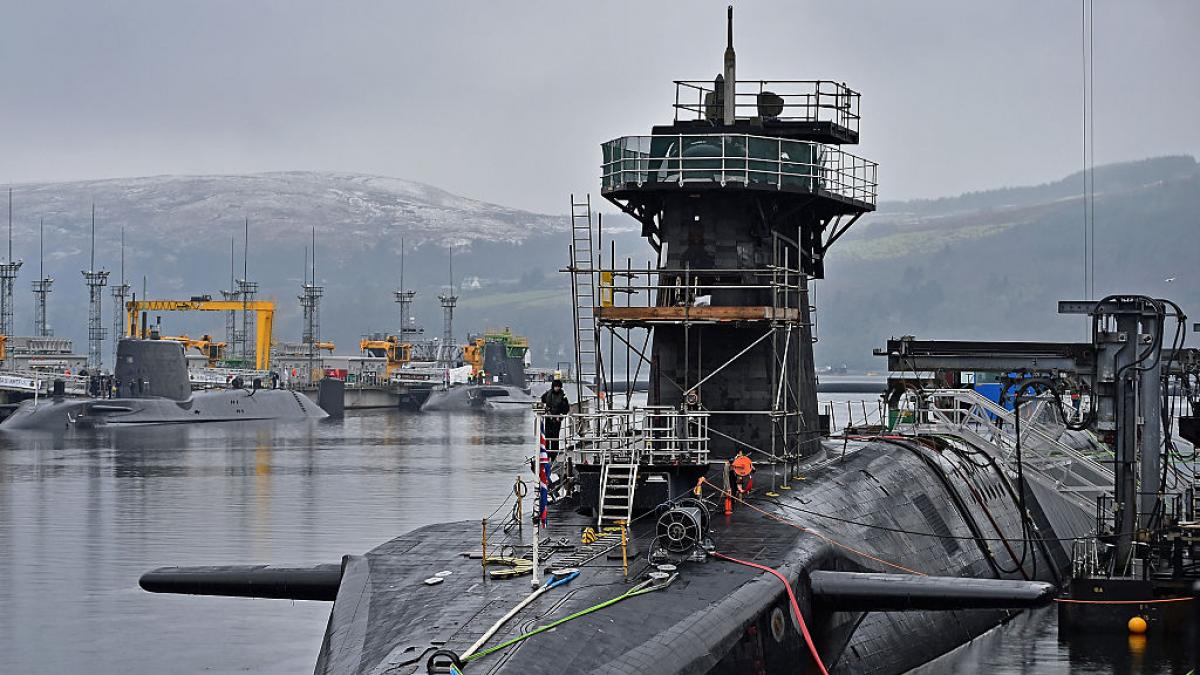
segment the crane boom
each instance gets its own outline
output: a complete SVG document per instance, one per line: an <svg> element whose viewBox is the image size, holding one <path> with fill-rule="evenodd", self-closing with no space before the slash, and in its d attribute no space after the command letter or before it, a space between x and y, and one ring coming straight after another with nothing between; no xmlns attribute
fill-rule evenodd
<svg viewBox="0 0 1200 675"><path fill-rule="evenodd" d="M249 301L200 299L184 300L159 300L133 300L126 303L128 335L139 338L145 338L139 327L139 315L146 312L189 311L254 311L256 315L256 370L269 370L275 308L274 300L253 300Z"/></svg>

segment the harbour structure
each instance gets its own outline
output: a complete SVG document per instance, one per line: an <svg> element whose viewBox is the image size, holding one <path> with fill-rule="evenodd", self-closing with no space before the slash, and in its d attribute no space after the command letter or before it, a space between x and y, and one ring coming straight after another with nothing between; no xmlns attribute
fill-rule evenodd
<svg viewBox="0 0 1200 675"><path fill-rule="evenodd" d="M412 306L417 292L405 286L404 268L405 260L405 245L403 239L401 240L399 285L393 293L394 299L399 307L399 327L397 333L397 337L400 343L406 343L411 345L422 339L424 332L424 328L416 323L412 310Z"/></svg>
<svg viewBox="0 0 1200 675"><path fill-rule="evenodd" d="M602 195L638 219L656 262L641 270L597 255L610 245L573 206L571 262L578 342L591 342L598 396L568 415L537 414L538 430L562 427L539 451L525 518L432 524L396 538L363 555L316 568L164 568L143 575L142 587L155 591L320 599L334 601L316 669L319 674L487 671L493 673L608 672L705 673L903 673L937 658L1011 618L1013 611L1050 602L1070 565L1071 542L1094 536L1093 505L1061 488L1053 468L1067 466L1087 490L1104 490L1100 464L1078 451L1028 466L1001 444L963 428L938 435L898 436L885 429L824 440L815 400L807 280L823 275L825 255L857 218L875 208L875 165L842 149L859 139L858 93L836 81L737 80L731 9L723 71L713 82L677 81L675 119L646 136L621 137L602 145ZM637 358L649 374L649 405L617 405L610 384L617 358ZM623 342L635 327L650 331L653 348Z"/></svg>
<svg viewBox="0 0 1200 675"><path fill-rule="evenodd" d="M235 309L225 312L225 341L227 345L226 352L228 358L233 359L240 358L239 350L242 338L238 326L238 313ZM236 260L235 247L236 239L231 236L230 255L231 264L228 290L220 290L223 301L232 302L240 300L240 295L236 282Z"/></svg>
<svg viewBox="0 0 1200 675"><path fill-rule="evenodd" d="M241 278L235 280L235 288L237 299L241 301L241 324L234 351L237 357L241 359L241 364L249 364L259 361L261 350L259 346L251 342L250 335L258 330L255 324L257 314L251 312L250 307L255 302L259 287L258 283L249 279L248 269L249 247L249 222L247 216L244 221L243 264L243 274Z"/></svg>
<svg viewBox="0 0 1200 675"><path fill-rule="evenodd" d="M1193 460L1200 443L1200 350L1184 347L1188 320L1181 307L1170 300L1125 293L1096 300L1059 302L1059 314L1086 316L1090 327L1088 342L984 342L893 339L877 354L888 358L890 371L901 374L891 379L888 396L895 433L935 434L947 428L985 434L1015 453L1026 468L1054 473L1061 490L1081 498L1094 509L1094 536L1072 541L1067 596L1058 603L1062 629L1122 631L1133 615L1143 620L1153 632L1186 632L1190 625L1191 585L1200 579L1200 470ZM975 390L921 382L916 373L937 373L952 384L991 373L1001 384L1002 400L989 400ZM1061 442L1063 430L1099 439L1089 444L1102 466L1062 461L1072 453Z"/></svg>
<svg viewBox="0 0 1200 675"><path fill-rule="evenodd" d="M34 337L44 338L53 336L47 318L47 301L53 285L54 279L46 275L44 267L44 218L39 221L39 278L32 282L35 309L34 322Z"/></svg>
<svg viewBox="0 0 1200 675"><path fill-rule="evenodd" d="M103 363L103 343L106 337L106 330L103 324L102 309L103 290L108 281L109 271L95 269L95 206L93 203L92 210L90 261L88 270L82 271L89 293L88 338L89 347L88 356L88 368L94 371L99 370Z"/></svg>
<svg viewBox="0 0 1200 675"><path fill-rule="evenodd" d="M111 288L113 300L113 320L114 354L115 359L117 346L120 340L126 337L125 306L132 287L126 282L125 273L125 232L123 226L121 230L120 255L120 273L119 282Z"/></svg>
<svg viewBox="0 0 1200 675"><path fill-rule="evenodd" d="M7 257L0 264L0 335L9 336L13 335L14 324L13 319L14 314L13 293L16 280L23 261L13 257L12 242L13 214L13 193L11 187L8 192L8 242Z"/></svg>
<svg viewBox="0 0 1200 675"><path fill-rule="evenodd" d="M324 292L324 287L317 284L315 259L316 253L314 227L313 234L313 243L311 255L311 270L306 259L305 279L299 299L302 307L303 329L301 342L304 346L309 361L308 370L311 375L317 366L320 356L320 302ZM308 281L311 271L311 282Z"/></svg>
<svg viewBox="0 0 1200 675"><path fill-rule="evenodd" d="M438 299L443 311L443 330L441 342L438 351L438 365L446 368L455 366L460 362L459 348L455 345L453 329L453 323L454 311L457 304L458 298L455 292L453 270L453 247L449 251L448 263L450 282L447 292L438 295Z"/></svg>

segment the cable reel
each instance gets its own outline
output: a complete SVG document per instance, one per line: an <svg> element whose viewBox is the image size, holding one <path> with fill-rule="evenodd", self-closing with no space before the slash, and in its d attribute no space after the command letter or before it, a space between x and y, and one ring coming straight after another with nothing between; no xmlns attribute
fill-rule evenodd
<svg viewBox="0 0 1200 675"><path fill-rule="evenodd" d="M699 509L692 507L676 507L669 510L660 517L657 523L656 531L658 542L667 552L675 554L683 554L691 552L701 541L703 535L702 520Z"/></svg>
<svg viewBox="0 0 1200 675"><path fill-rule="evenodd" d="M708 544L708 511L703 502L693 497L685 497L673 503L661 516L655 526L654 550L652 557L659 561L666 560L682 561L687 560L703 561L706 556L706 544Z"/></svg>

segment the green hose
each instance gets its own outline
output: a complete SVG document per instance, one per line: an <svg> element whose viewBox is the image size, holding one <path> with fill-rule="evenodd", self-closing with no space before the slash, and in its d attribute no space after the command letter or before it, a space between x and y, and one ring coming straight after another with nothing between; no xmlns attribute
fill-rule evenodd
<svg viewBox="0 0 1200 675"><path fill-rule="evenodd" d="M650 586L651 582L647 580L618 596L574 613L492 647L478 652L464 659L465 664L511 646L536 635L552 629L567 622L610 606L629 598L659 590L663 586Z"/></svg>

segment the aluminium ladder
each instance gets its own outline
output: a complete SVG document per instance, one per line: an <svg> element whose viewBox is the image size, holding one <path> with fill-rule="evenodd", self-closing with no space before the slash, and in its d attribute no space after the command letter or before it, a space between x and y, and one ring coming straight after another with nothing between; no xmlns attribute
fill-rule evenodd
<svg viewBox="0 0 1200 675"><path fill-rule="evenodd" d="M634 497L639 464L635 461L628 463L619 463L607 462L603 465L601 475L601 491L598 518L598 527L602 528L607 524L617 525L621 520L628 524L632 516Z"/></svg>
<svg viewBox="0 0 1200 675"><path fill-rule="evenodd" d="M599 336L595 317L596 295L593 261L594 245L592 231L592 218L589 194L583 202L576 202L572 194L571 199L571 222L572 236L570 268L572 285L576 372L576 402L581 405L585 397L585 384L596 387L595 391L601 391L599 359Z"/></svg>

